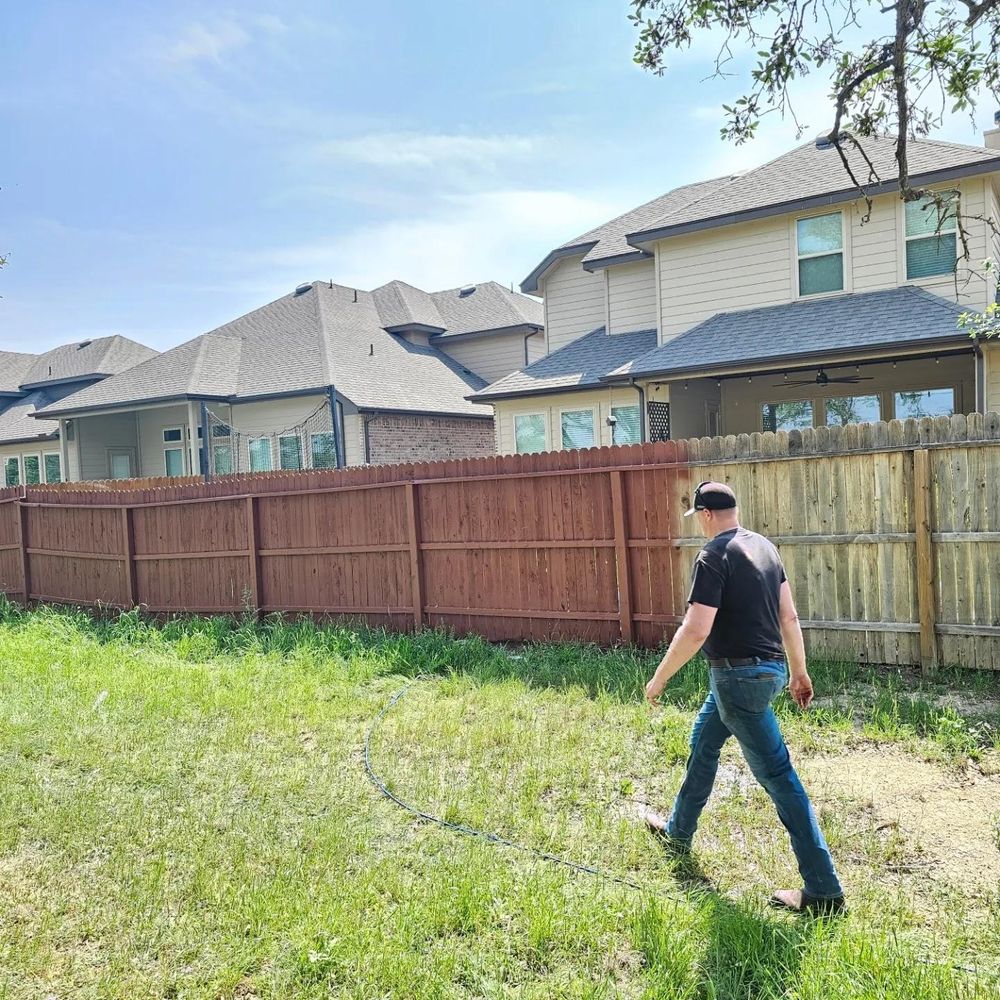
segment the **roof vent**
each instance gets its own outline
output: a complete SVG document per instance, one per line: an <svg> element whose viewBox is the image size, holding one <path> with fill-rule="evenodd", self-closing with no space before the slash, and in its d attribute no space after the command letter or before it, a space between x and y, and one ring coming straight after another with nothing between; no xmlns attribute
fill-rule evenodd
<svg viewBox="0 0 1000 1000"><path fill-rule="evenodd" d="M459 289L459 297L466 297L472 294L476 291L476 285L467 285Z"/></svg>
<svg viewBox="0 0 1000 1000"><path fill-rule="evenodd" d="M1000 109L994 113L994 124L1000 126Z"/></svg>
<svg viewBox="0 0 1000 1000"><path fill-rule="evenodd" d="M828 149L833 146L833 142L829 134L821 134L815 138L815 147L821 150Z"/></svg>
<svg viewBox="0 0 1000 1000"><path fill-rule="evenodd" d="M297 296L301 295L308 291L312 288L312 284L307 282L308 283L303 283L296 286L294 294Z"/></svg>
<svg viewBox="0 0 1000 1000"><path fill-rule="evenodd" d="M85 348L89 346L93 342L90 340L86 340L81 342L77 345L77 349L80 350Z"/></svg>

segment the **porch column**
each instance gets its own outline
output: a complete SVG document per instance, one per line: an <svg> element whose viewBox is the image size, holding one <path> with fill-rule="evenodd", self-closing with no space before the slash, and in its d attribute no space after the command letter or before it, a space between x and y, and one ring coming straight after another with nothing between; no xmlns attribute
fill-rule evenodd
<svg viewBox="0 0 1000 1000"><path fill-rule="evenodd" d="M58 422L59 426L59 441L60 451L61 473L62 481L66 482L70 481L69 455L69 451L66 426L67 422L65 418L60 418Z"/></svg>
<svg viewBox="0 0 1000 1000"><path fill-rule="evenodd" d="M201 471L199 459L199 441L198 437L199 415L199 404L192 400L188 400L189 454L190 471L192 475L200 475Z"/></svg>

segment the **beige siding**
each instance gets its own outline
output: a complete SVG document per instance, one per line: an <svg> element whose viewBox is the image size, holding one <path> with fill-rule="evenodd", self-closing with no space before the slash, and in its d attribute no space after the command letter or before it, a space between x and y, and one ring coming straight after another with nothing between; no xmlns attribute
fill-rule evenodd
<svg viewBox="0 0 1000 1000"><path fill-rule="evenodd" d="M658 244L658 259L661 320L661 342L672 339L713 314L788 303L797 296L797 264L795 242L795 219L822 213L813 212L730 226L663 240ZM971 273L967 264L960 267L957 285L953 275L908 282L906 278L903 205L895 194L874 199L870 220L863 221L867 210L863 201L830 208L845 214L845 292L867 292L910 283L973 308L983 309L994 293L981 274ZM1000 215L992 186L978 177L960 183L966 216ZM967 221L970 257L974 273L980 271L980 262L991 253L986 223L971 218Z"/></svg>
<svg viewBox="0 0 1000 1000"><path fill-rule="evenodd" d="M655 267L653 259L610 267L607 270L608 292L608 306L611 334L656 328L656 302Z"/></svg>
<svg viewBox="0 0 1000 1000"><path fill-rule="evenodd" d="M676 237L660 243L658 252L661 306L660 341L668 341L715 313L776 304L789 301L792 295L788 220L780 218Z"/></svg>
<svg viewBox="0 0 1000 1000"><path fill-rule="evenodd" d="M451 342L446 339L436 345L465 367L489 382L493 382L513 372L525 368L525 341L523 333L517 332L477 337Z"/></svg>
<svg viewBox="0 0 1000 1000"><path fill-rule="evenodd" d="M781 375L754 375L749 383L744 377L724 380L722 384L723 434L751 433L762 429L762 407L764 403L813 400L814 423L822 420L821 400L834 396L882 394L882 420L893 418L893 395L898 391L951 387L956 388L956 405L959 412L973 412L975 408L975 377L973 355L941 358L938 364L933 358L899 362L894 369L891 363L862 366L860 375L873 379L853 384L836 384L821 388L817 386L786 386ZM842 368L829 367L825 370L831 377L858 374L853 364Z"/></svg>
<svg viewBox="0 0 1000 1000"><path fill-rule="evenodd" d="M138 425L140 475L144 477L161 477L166 475L165 452L166 447L183 448L185 458L185 473L190 473L188 445L188 412L186 403L174 406L136 411L135 415ZM183 439L181 443L166 444L163 440L163 430L180 426L183 433Z"/></svg>
<svg viewBox="0 0 1000 1000"><path fill-rule="evenodd" d="M594 412L596 444L612 445L612 429L606 422L613 406L629 406L638 405L638 393L631 388L617 387L612 388L563 393L496 402L494 406L497 446L500 454L515 454L514 415L540 413L545 416L547 433L547 450L561 450L561 411L566 410L593 408Z"/></svg>
<svg viewBox="0 0 1000 1000"><path fill-rule="evenodd" d="M985 377L985 407L986 411L1000 412L1000 343L992 343L984 345Z"/></svg>
<svg viewBox="0 0 1000 1000"><path fill-rule="evenodd" d="M363 440L363 415L356 413L344 413L345 461L347 466L359 466L365 464Z"/></svg>
<svg viewBox="0 0 1000 1000"><path fill-rule="evenodd" d="M603 272L587 272L581 266L582 256L561 260L549 271L542 284L544 303L547 349L549 354L572 341L606 324L606 311L605 276Z"/></svg>
<svg viewBox="0 0 1000 1000"><path fill-rule="evenodd" d="M106 480L110 474L109 449L131 449L134 456L134 469L138 473L138 441L136 412L127 412L74 418L80 466L80 480Z"/></svg>

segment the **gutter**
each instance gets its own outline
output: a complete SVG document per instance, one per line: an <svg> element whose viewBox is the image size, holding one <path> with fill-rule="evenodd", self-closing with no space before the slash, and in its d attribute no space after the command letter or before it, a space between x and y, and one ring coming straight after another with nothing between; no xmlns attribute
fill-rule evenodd
<svg viewBox="0 0 1000 1000"><path fill-rule="evenodd" d="M852 348L847 347L773 357L753 358L729 361L710 367L703 364L674 368L640 370L629 374L600 376L602 384L628 384L636 377L646 378L659 377L677 378L686 377L703 377L707 378L737 376L750 372L759 374L780 373L798 368L807 369L814 366L809 362L816 360L849 357L843 364L851 365L870 360L867 352L891 350L898 345L898 341ZM911 350L905 354L895 355L895 360L908 360L935 353L935 347L953 346L969 337L959 333L958 340L954 337L930 339L911 343ZM871 364L894 360L893 354L881 359L871 359ZM954 354L966 354L971 348L965 351L960 349L948 352Z"/></svg>
<svg viewBox="0 0 1000 1000"><path fill-rule="evenodd" d="M792 212L841 204L855 200L862 197L857 188L850 188L760 207L753 209L672 225L666 225L626 234L625 238L628 244L640 250L645 248L640 244L653 242L668 237L786 214ZM911 183L919 187L945 181L994 172L1000 169L1000 156L976 163L929 172L911 177ZM897 179L876 184L866 189L868 195L873 197L898 190L899 184Z"/></svg>

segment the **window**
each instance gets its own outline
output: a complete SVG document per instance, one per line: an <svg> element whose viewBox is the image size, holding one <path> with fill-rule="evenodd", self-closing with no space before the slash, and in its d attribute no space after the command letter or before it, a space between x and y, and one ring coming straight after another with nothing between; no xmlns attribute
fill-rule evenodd
<svg viewBox="0 0 1000 1000"><path fill-rule="evenodd" d="M811 400L798 401L764 404L762 408L762 425L764 431L786 431L797 429L811 428L813 424L813 404Z"/></svg>
<svg viewBox="0 0 1000 1000"><path fill-rule="evenodd" d="M311 459L312 469L336 468L336 453L334 436L333 432L321 432L312 434L310 440Z"/></svg>
<svg viewBox="0 0 1000 1000"><path fill-rule="evenodd" d="M639 443L641 439L640 416L640 409L638 405L632 406L612 406L611 415L616 419L612 429L612 444L619 445Z"/></svg>
<svg viewBox="0 0 1000 1000"><path fill-rule="evenodd" d="M561 443L563 449L575 449L593 447L595 443L594 409L580 409L561 412Z"/></svg>
<svg viewBox="0 0 1000 1000"><path fill-rule="evenodd" d="M302 449L301 440L298 434L278 437L280 469L285 470L297 470L302 469Z"/></svg>
<svg viewBox="0 0 1000 1000"><path fill-rule="evenodd" d="M270 437L259 437L248 441L250 472L264 472L273 470L273 460Z"/></svg>
<svg viewBox="0 0 1000 1000"><path fill-rule="evenodd" d="M211 428L211 436L214 438L228 438L231 434L231 429L229 425L220 423L218 424L213 424Z"/></svg>
<svg viewBox="0 0 1000 1000"><path fill-rule="evenodd" d="M184 476L184 448L169 448L164 450L164 467L166 476Z"/></svg>
<svg viewBox="0 0 1000 1000"><path fill-rule="evenodd" d="M220 444L213 447L214 465L214 471L216 475L227 475L233 473L232 462L232 449L230 445L226 444Z"/></svg>
<svg viewBox="0 0 1000 1000"><path fill-rule="evenodd" d="M800 296L844 290L843 231L842 213L837 213L796 220L796 234L798 261L798 283Z"/></svg>
<svg viewBox="0 0 1000 1000"><path fill-rule="evenodd" d="M164 443L183 442L183 432L181 427L173 427L171 428L165 428L162 433Z"/></svg>
<svg viewBox="0 0 1000 1000"><path fill-rule="evenodd" d="M828 426L842 426L846 424L876 422L881 419L880 397L876 394L865 395L833 397L825 400L826 422Z"/></svg>
<svg viewBox="0 0 1000 1000"><path fill-rule="evenodd" d="M36 485L41 483L41 463L39 455L27 455L23 456L24 478L26 485Z"/></svg>
<svg viewBox="0 0 1000 1000"><path fill-rule="evenodd" d="M132 462L133 460L131 451L112 451L108 452L109 458L109 471L112 479L128 479L132 477Z"/></svg>
<svg viewBox="0 0 1000 1000"><path fill-rule="evenodd" d="M16 457L10 457L5 459L4 464L4 484L9 487L20 485L20 460Z"/></svg>
<svg viewBox="0 0 1000 1000"><path fill-rule="evenodd" d="M44 463L45 483L52 484L60 483L62 479L61 472L61 457L59 453L46 453L43 458Z"/></svg>
<svg viewBox="0 0 1000 1000"><path fill-rule="evenodd" d="M956 206L937 205L932 197L916 201L906 202L905 209L906 274L908 280L950 274L955 271L957 256L956 244L957 210Z"/></svg>
<svg viewBox="0 0 1000 1000"><path fill-rule="evenodd" d="M545 451L547 443L546 436L545 415L541 414L520 414L514 416L515 449L518 454L533 453Z"/></svg>
<svg viewBox="0 0 1000 1000"><path fill-rule="evenodd" d="M918 390L895 393L894 399L895 407L895 417L899 419L942 416L952 416L955 411L955 390L951 388Z"/></svg>

